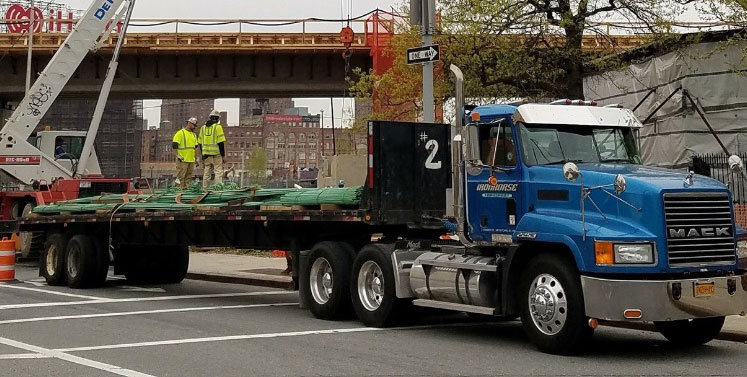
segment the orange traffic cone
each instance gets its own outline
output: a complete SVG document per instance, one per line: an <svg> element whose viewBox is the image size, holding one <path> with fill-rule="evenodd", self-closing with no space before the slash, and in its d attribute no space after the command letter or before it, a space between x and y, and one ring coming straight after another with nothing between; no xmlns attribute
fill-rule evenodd
<svg viewBox="0 0 747 377"><path fill-rule="evenodd" d="M3 238L0 242L0 281L11 281L15 280L15 265L16 243L13 239Z"/></svg>

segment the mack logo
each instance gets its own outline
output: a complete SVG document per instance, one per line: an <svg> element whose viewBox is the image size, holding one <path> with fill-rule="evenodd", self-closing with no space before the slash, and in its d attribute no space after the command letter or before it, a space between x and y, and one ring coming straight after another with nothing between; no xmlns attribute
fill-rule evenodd
<svg viewBox="0 0 747 377"><path fill-rule="evenodd" d="M685 228L669 229L669 238L689 238L712 237L729 237L731 236L729 227L718 228L710 227L704 228Z"/></svg>
<svg viewBox="0 0 747 377"><path fill-rule="evenodd" d="M485 183L483 184L478 184L476 190L479 192L491 191L498 192L515 192L518 188L518 184L514 183L506 183L494 185L489 184Z"/></svg>
<svg viewBox="0 0 747 377"><path fill-rule="evenodd" d="M421 248L421 242L419 241L408 241L407 243L407 247L410 249L417 249Z"/></svg>
<svg viewBox="0 0 747 377"><path fill-rule="evenodd" d="M99 20L103 20L103 19L111 8L112 4L113 4L113 0L105 0L105 1L95 13L95 17Z"/></svg>

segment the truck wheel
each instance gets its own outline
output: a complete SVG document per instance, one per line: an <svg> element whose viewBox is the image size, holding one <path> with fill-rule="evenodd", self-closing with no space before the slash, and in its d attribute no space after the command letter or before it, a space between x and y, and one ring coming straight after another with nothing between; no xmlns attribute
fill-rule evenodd
<svg viewBox="0 0 747 377"><path fill-rule="evenodd" d="M375 244L370 244L361 249L353 264L353 273L350 287L353 306L358 317L365 325L373 327L385 327L392 324L396 318L398 312L405 306L407 299L397 299L391 255L393 251L393 245Z"/></svg>
<svg viewBox="0 0 747 377"><path fill-rule="evenodd" d="M92 284L96 275L98 265L96 256L97 251L90 237L86 235L76 235L69 240L66 249L65 277L69 288L87 288Z"/></svg>
<svg viewBox="0 0 747 377"><path fill-rule="evenodd" d="M65 253L68 240L64 234L60 233L53 233L48 236L43 249L40 259L40 276L44 277L48 286L60 286L65 284Z"/></svg>
<svg viewBox="0 0 747 377"><path fill-rule="evenodd" d="M18 232L18 249L23 258L38 257L43 247L44 237L44 232ZM29 202L25 204L20 212L19 218L25 217L32 213L32 212L35 207L34 203ZM17 202L14 206L18 206ZM17 209L13 210L17 212Z"/></svg>
<svg viewBox="0 0 747 377"><path fill-rule="evenodd" d="M163 277L162 282L166 284L177 284L183 281L187 274L189 263L189 247L185 245L174 245L167 250L162 260L165 273Z"/></svg>
<svg viewBox="0 0 747 377"><path fill-rule="evenodd" d="M346 243L338 242L320 242L313 247L309 255L308 271L307 275L309 292L306 293L308 298L309 309L316 318L331 320L348 317L351 313L350 293L349 288L351 265L351 256L354 252L351 246Z"/></svg>
<svg viewBox="0 0 747 377"><path fill-rule="evenodd" d="M127 249L125 258L124 274L128 283L133 284L153 284L158 283L159 277L164 271L159 269L162 267L160 255L149 251L153 251L143 246L127 245ZM164 252L164 250L157 250L158 253Z"/></svg>
<svg viewBox="0 0 747 377"><path fill-rule="evenodd" d="M566 355L578 353L589 341L593 333L593 329L588 326L580 281L575 267L564 258L549 254L542 254L531 260L523 271L520 282L519 299L521 311L521 319L527 336L541 351L553 354Z"/></svg>
<svg viewBox="0 0 747 377"><path fill-rule="evenodd" d="M655 322L655 326L660 333L671 342L679 346L696 346L708 343L716 337L720 332L724 323L725 317L721 317L701 318L686 320Z"/></svg>

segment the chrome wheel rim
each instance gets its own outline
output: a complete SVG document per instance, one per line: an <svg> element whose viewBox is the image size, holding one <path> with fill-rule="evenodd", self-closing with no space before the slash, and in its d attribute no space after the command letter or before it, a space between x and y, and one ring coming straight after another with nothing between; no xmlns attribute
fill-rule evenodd
<svg viewBox="0 0 747 377"><path fill-rule="evenodd" d="M77 262L79 258L79 250L74 247L68 252L66 265L68 276L71 278L76 278L78 270L77 269Z"/></svg>
<svg viewBox="0 0 747 377"><path fill-rule="evenodd" d="M321 257L316 259L312 265L310 275L310 286L313 299L319 304L326 304L329 300L333 292L333 272L331 266L326 258Z"/></svg>
<svg viewBox="0 0 747 377"><path fill-rule="evenodd" d="M564 289L558 280L554 276L547 274L541 274L534 279L528 290L528 295L529 313L536 327L545 335L554 335L562 330L567 318L567 298Z"/></svg>
<svg viewBox="0 0 747 377"><path fill-rule="evenodd" d="M50 246L47 251L45 264L45 268L48 276L53 276L55 273L57 268L56 264L58 251L56 246Z"/></svg>
<svg viewBox="0 0 747 377"><path fill-rule="evenodd" d="M384 278L381 269L377 263L373 261L366 261L362 266L358 275L357 283L359 299L364 308L369 311L374 311L378 309L382 302L384 294Z"/></svg>

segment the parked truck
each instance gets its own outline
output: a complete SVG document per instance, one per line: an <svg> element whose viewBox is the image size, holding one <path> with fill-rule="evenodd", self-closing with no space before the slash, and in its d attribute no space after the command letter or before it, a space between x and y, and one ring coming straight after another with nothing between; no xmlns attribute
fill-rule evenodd
<svg viewBox="0 0 747 377"><path fill-rule="evenodd" d="M459 116L455 125L371 121L368 126L368 175L359 209L274 210L229 206L216 210L128 212L125 207L107 213L37 216L20 220L21 230L43 232L46 236L40 271L50 285L91 286L104 282L109 265L132 281L180 282L186 274L189 246L222 246L287 249L293 252L294 274L303 302L319 319L336 320L354 312L365 325L380 327L395 324L409 304L507 319L520 318L530 340L545 352L571 355L587 345L599 321L652 322L669 341L687 345L705 344L718 334L726 316L747 313L747 237L734 221L731 194L725 185L706 177L641 165L636 134L641 125L630 110L614 107L598 107L578 100L553 104L496 105L476 107L467 117L469 124L463 125ZM464 108L459 84L456 108ZM731 159L733 170L742 167L741 160ZM460 70L451 68L461 84Z"/></svg>

